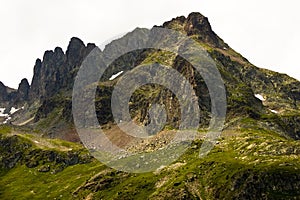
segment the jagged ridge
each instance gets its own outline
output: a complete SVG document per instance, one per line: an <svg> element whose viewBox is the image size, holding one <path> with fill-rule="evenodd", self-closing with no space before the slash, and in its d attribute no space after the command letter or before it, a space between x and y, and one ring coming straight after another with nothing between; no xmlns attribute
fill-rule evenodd
<svg viewBox="0 0 300 200"><path fill-rule="evenodd" d="M287 76L263 69L257 68L232 49L213 32L207 18L198 13L193 13L186 17L179 17L163 24L163 27L171 28L183 32L203 46L215 61L225 83L228 100L228 113L225 128L219 143L206 159L199 159L198 154L202 142L202 138L195 140L192 146L176 163L152 173L133 175L112 170L105 167L98 163L95 168L89 165L94 171L88 170L82 166L71 168L78 171L75 188L69 185L62 189L53 189L54 194L47 193L49 198L63 198L57 194L61 191L67 191L67 198L88 199L96 198L127 199L137 198L164 199L173 198L184 199L266 199L299 198L299 143L290 138L298 139L300 131L299 114L300 86L298 81ZM28 117L35 117L31 124L36 128L57 133L52 137L61 137L66 132L60 132L64 128L72 129L71 104L71 92L74 79L79 66L84 58L95 45L91 44L85 46L82 41L77 38L72 38L65 54L61 48L45 52L43 60L37 59L34 69L34 75L30 89L24 80L17 92L1 85L0 90L4 94L3 98L11 104L7 95L20 93L21 103L28 104L24 112L30 113ZM141 63L157 62L168 64L180 72L191 82L199 97L199 102L203 116L201 124L205 126L209 116L209 107L210 103L207 89L204 82L191 65L178 56L161 51L145 50L130 53L121 57L113 63L99 84L98 91L95 102L99 119L107 129L114 126L112 116L109 110L110 96L117 79L109 81L109 77L120 70L128 71ZM6 169L1 171L3 178L0 182L0 197L8 194L1 190L9 181L14 179L14 173L20 175L26 171L26 178L31 180L30 184L31 192L24 187L11 193L15 197L19 194L26 191L26 198L45 198L45 194L37 192L41 182L22 165L26 160L20 159L14 162L19 156L18 152L11 154L15 146L20 153L35 161L33 153L26 154L24 146L28 145L28 141L20 141L21 135L13 136L18 130L14 132L1 133L0 142L7 144L1 147L6 160L13 161L0 165ZM176 99L172 93L164 88L153 85L148 85L136 91L132 98L131 108L133 117L141 124L148 124L148 111L150 103L162 103L175 107L168 112L168 126L164 131L175 128L180 119L176 118L178 114ZM134 150L146 148L151 149L159 147L161 141L155 139L144 142L144 146L138 144ZM59 183L65 183L66 170L70 167L65 166L56 178ZM43 151L39 145L36 152L47 160L48 152ZM44 171L49 174L48 168L32 167L33 172ZM129 34L136 34L142 29L137 29ZM13 168L8 171L9 163L13 163ZM8 192L12 191L12 187L4 187ZM40 177L54 178L47 174ZM56 153L57 157L61 157L61 153ZM69 163L69 157L64 160ZM113 46L113 41L108 47ZM113 138L117 141L121 138ZM50 165L55 169L56 165Z"/></svg>

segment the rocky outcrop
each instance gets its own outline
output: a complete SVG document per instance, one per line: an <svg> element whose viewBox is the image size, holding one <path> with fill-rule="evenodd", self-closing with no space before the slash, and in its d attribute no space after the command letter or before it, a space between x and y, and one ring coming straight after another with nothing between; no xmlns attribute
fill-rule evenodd
<svg viewBox="0 0 300 200"><path fill-rule="evenodd" d="M163 199L175 198L180 199L289 199L295 199L299 197L300 178L299 173L299 153L298 142L291 139L300 139L300 82L285 75L257 68L223 42L213 31L207 18L198 13L192 13L187 17L177 17L162 26L180 31L202 44L215 63L224 81L227 95L227 115L225 131L214 149L203 159L199 159L198 154L203 139L193 142L191 148L174 164L151 173L130 175L129 173L117 172L111 169L101 172L103 165L97 175L93 169L92 178L85 180L77 190L73 192L74 197L82 198L95 193L97 198L107 198L130 199L134 198ZM35 128L41 130L50 137L71 140L70 131L62 131L62 129L74 129L72 122L72 89L75 76L84 58L95 47L94 43L85 45L79 38L72 38L65 53L60 47L45 52L43 59L36 59L31 87L26 79L21 80L18 90L13 90L0 83L0 101L12 104L21 104L26 102L31 106L38 102L36 108L30 117ZM179 55L171 55L161 50L147 49L127 53L113 62L98 84L94 102L79 109L83 116L93 117L95 113L90 113L87 108L95 106L99 123L105 127L107 135L113 137L114 117L111 111L111 96L118 79L109 80L110 76L122 70L123 74L141 64L154 63L166 64L181 73L189 82L195 91L200 109L200 128L207 128L211 115L210 111L211 103L209 91L204 80L194 67ZM35 168L36 172L51 173L58 173L68 166L90 162L90 156L75 148L71 149L69 143L64 147L62 142L39 139L35 140L35 135L28 137L24 134L17 134L15 130L7 135L0 133L0 166L4 171L24 165L29 168ZM156 119L151 117L151 105L160 104L166 107L166 125L161 133L172 132L180 126L181 109L176 95L162 85L154 84L147 84L135 90L128 103L131 116L139 125L150 125ZM131 150L149 150L162 149L168 140L161 136L134 146ZM130 44L130 36L142 37L143 29L137 29L125 36L122 45ZM109 56L108 51L116 51L123 47L116 42L111 42L104 51ZM158 72L144 73L144 78ZM94 125L87 122L86 127ZM178 90L184 90L179 84ZM123 192L118 190L124 188Z"/></svg>
<svg viewBox="0 0 300 200"><path fill-rule="evenodd" d="M90 43L86 45L78 38L72 37L69 43L65 54L61 47L57 47L53 50L49 50L45 52L42 60L37 58L34 68L33 78L30 86L27 79L23 79L19 85L18 90L14 90L7 87L2 83L0 83L0 105L5 108L8 113L11 107L20 108L27 104L31 111L24 119L27 120L36 114L35 112L42 110L37 107L39 105L47 106L48 99L52 98L59 94L67 94L63 96L70 98L74 80L80 66L85 57L91 50L95 48L95 45ZM41 115L46 117L48 113L44 113L38 112L38 115L34 118L39 119ZM64 105L57 104L53 107L64 107ZM26 115L26 111L21 114ZM52 106L46 110L48 110L54 106Z"/></svg>
<svg viewBox="0 0 300 200"><path fill-rule="evenodd" d="M30 86L27 79L22 79L21 83L20 83L18 88L15 102L18 103L27 102L29 100L29 96Z"/></svg>
<svg viewBox="0 0 300 200"><path fill-rule="evenodd" d="M8 95L7 88L1 81L0 84L0 102L5 102L9 100Z"/></svg>
<svg viewBox="0 0 300 200"><path fill-rule="evenodd" d="M215 47L219 47L218 48L225 46L223 42L213 31L207 18L208 17L205 17L199 13L192 13L187 17L186 22L184 29L186 32L188 36L195 35L197 35L199 40L203 41L205 43L211 44Z"/></svg>
<svg viewBox="0 0 300 200"><path fill-rule="evenodd" d="M287 76L266 70L262 70L254 66L228 46L212 29L208 19L199 13L192 13L187 17L178 17L170 21L163 24L163 27L175 29L210 47L206 50L215 61L223 79L226 88L228 109L227 120L229 122L234 118L251 118L257 120L262 120L270 124L277 129L280 133L289 137L295 138L299 137L298 124L286 130L282 124L284 120L278 120L274 118L266 120L264 115L279 109L290 112L298 109L299 96L299 82ZM78 69L85 56L96 46L92 44L85 45L79 38L72 38L65 54L61 48L57 48L53 51L46 51L43 60L37 60L34 71L35 71L29 95L31 100L40 99L41 106L38 110L35 120L37 122L41 119L46 118L58 107L65 111L61 118L65 120L65 116L71 116L71 104L70 99L66 101L62 99L53 101L48 101L54 96L61 98L69 98L72 90L73 83ZM168 63L187 78L196 92L201 112L201 125L207 126L210 118L210 98L208 90L205 83L202 78L191 65L179 56L171 57L161 51L151 50L139 50L123 55L113 62L100 81L104 83L98 91L95 103L99 124L114 123L110 108L110 98L115 82L107 82L110 76L120 71L128 71L141 64L146 60L158 61ZM130 107L130 111L133 118L139 123L146 125L150 123L149 110L152 104L168 105L171 109L167 110L167 125L176 128L180 121L180 109L177 101L173 94L164 88L150 86L135 92L131 98ZM106 55L117 50L130 42L130 37L133 36L142 39L144 29L137 29L129 33L122 38L107 45L103 52ZM264 102L254 96L257 94L263 94L267 98ZM70 122L72 122L72 117L67 117ZM286 117L278 115L279 119ZM287 89L292 85L292 90ZM149 96L148 93L156 95Z"/></svg>
<svg viewBox="0 0 300 200"><path fill-rule="evenodd" d="M207 18L199 13L191 13L187 17L181 16L164 23L163 27L177 30L203 44L210 56L214 59L224 81L227 94L227 122L234 118L249 117L256 120L261 120L269 124L279 132L293 138L299 138L298 111L300 104L300 83L296 80L284 75L255 67L239 54L229 47L213 30ZM0 83L0 102L8 102L20 105L25 101L30 105L37 105L29 116L34 118L35 123L55 115L57 120L62 119L72 125L72 107L71 96L75 77L82 62L89 52L96 47L93 43L85 45L80 39L72 37L65 53L60 47L45 52L42 60L37 58L34 68L34 74L30 87L27 80L23 79L17 91L10 90ZM193 87L196 93L201 112L201 125L207 125L210 118L210 96L205 83L202 78L190 64L179 56L169 56L164 52L151 49L130 52L116 59L105 72L100 81L101 83L97 91L95 104L97 114L100 124L114 122L110 109L110 98L116 81L108 81L109 77L121 71L128 71L139 65L150 61L167 63L186 77ZM159 104L168 105L171 109L167 109L167 125L177 128L180 121L180 109L177 100L171 92L164 88L153 86L146 87L134 93L130 103L131 114L137 122L145 125L149 123L149 110L152 104ZM130 43L131 36L144 41L145 30L137 28L123 37L108 44L102 52L107 56L116 52ZM266 99L262 101L254 96L258 94L263 95ZM277 112L277 117L269 117L270 112ZM284 125L287 120L289 124L288 128ZM156 95L149 96L148 93Z"/></svg>
<svg viewBox="0 0 300 200"><path fill-rule="evenodd" d="M60 91L64 89L66 91L72 89L73 84L77 71L86 55L96 46L93 44L88 44L86 47L80 39L73 37L70 42L67 49L65 54L60 47L56 47L54 51L47 51L44 53L43 60L37 59L34 68L34 75L32 80L31 87L29 94L29 98L31 102L38 100L43 100L51 97L55 95Z"/></svg>
<svg viewBox="0 0 300 200"><path fill-rule="evenodd" d="M23 104L28 100L28 96L30 88L30 86L27 80L28 79L22 79L22 80L17 90L13 89L10 88L6 86L1 82L0 83L0 105L6 108L13 106L17 106L16 107L21 104Z"/></svg>
<svg viewBox="0 0 300 200"><path fill-rule="evenodd" d="M212 46L212 47L221 48L229 48L229 46L220 38L217 35L212 29L207 17L206 17L199 13L195 12L189 14L187 18L183 16L175 18L170 21L164 23L162 27L178 30L183 32L187 34L187 36L192 36L196 39L206 44L208 44Z"/></svg>

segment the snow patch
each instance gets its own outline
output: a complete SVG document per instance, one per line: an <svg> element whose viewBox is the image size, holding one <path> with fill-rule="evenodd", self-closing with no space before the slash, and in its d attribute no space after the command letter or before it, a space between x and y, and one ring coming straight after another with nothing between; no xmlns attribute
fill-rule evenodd
<svg viewBox="0 0 300 200"><path fill-rule="evenodd" d="M273 113L278 114L278 111L270 109L269 110Z"/></svg>
<svg viewBox="0 0 300 200"><path fill-rule="evenodd" d="M0 108L0 117L8 117L8 114L4 114L5 108Z"/></svg>
<svg viewBox="0 0 300 200"><path fill-rule="evenodd" d="M10 119L11 121L11 117L7 117L5 121L4 120L3 124L7 124Z"/></svg>
<svg viewBox="0 0 300 200"><path fill-rule="evenodd" d="M6 124L12 119L11 116L12 115L18 111L25 108L24 106L20 108L11 107L9 114L4 113L4 110L5 112L6 108L0 108L0 117L4 117L5 119L5 121L1 124Z"/></svg>
<svg viewBox="0 0 300 200"><path fill-rule="evenodd" d="M113 80L123 73L123 71L121 71L113 75L109 78L110 81Z"/></svg>
<svg viewBox="0 0 300 200"><path fill-rule="evenodd" d="M13 107L12 107L10 111L10 113L11 115L20 110L20 109Z"/></svg>
<svg viewBox="0 0 300 200"><path fill-rule="evenodd" d="M255 97L262 101L263 101L267 100L260 94L255 94Z"/></svg>

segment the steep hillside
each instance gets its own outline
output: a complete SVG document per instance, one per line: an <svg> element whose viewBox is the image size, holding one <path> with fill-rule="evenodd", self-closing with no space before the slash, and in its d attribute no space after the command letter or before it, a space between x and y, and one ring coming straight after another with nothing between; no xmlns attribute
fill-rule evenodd
<svg viewBox="0 0 300 200"><path fill-rule="evenodd" d="M278 133L295 139L299 139L299 118L300 82L286 75L255 67L239 54L232 49L220 38L213 32L207 18L198 13L191 13L187 18L179 17L164 23L162 27L169 28L179 31L193 39L200 45L204 47L215 61L226 87L228 110L227 119L228 123L237 118L250 117L260 121L271 129L275 129ZM95 48L94 44L85 45L79 38L72 38L65 54L59 46L53 51L46 51L42 60L37 59L34 69L34 74L30 88L26 80L22 81L17 92L3 90L2 101L3 107L7 107L8 113L11 106L18 108L25 105L25 112L12 118L11 122L16 125L29 122L52 137L69 138L73 131L72 126L71 102L74 79L82 62L91 50ZM200 74L186 61L178 55L154 49L146 49L128 53L114 61L102 77L98 91L96 102L98 117L101 124L113 123L110 107L110 95L117 80L108 80L112 75L121 71L125 73L138 65L156 62L170 66L177 70L189 80L197 94L203 121L199 123L205 126L209 119L210 99L206 85ZM166 105L171 105L175 109L168 110L168 126L176 127L178 123L178 103L169 91L154 85L150 87L146 86L142 89L135 92L132 98L132 113L137 121L147 125L147 111L152 103L162 103ZM136 29L122 38L114 41L106 46L105 52L114 52L123 45L128 44L127 38L135 37L143 39L143 29ZM148 96L152 93L159 96ZM168 102L170 98L166 97L172 97L172 101ZM147 90L156 90L151 93ZM62 134L57 134L58 130Z"/></svg>
<svg viewBox="0 0 300 200"><path fill-rule="evenodd" d="M242 129L238 131L224 131L219 144L203 160L198 157L202 140L195 140L190 149L175 162L169 166L163 167L153 172L138 174L120 172L107 167L91 157L84 148L79 145L59 140L41 138L35 134L28 134L28 130L23 130L2 126L0 130L1 157L0 162L1 175L0 184L0 199L39 199L44 198L71 199L197 199L300 199L299 186L300 188L299 163L300 150L298 142L285 139L273 132L256 128Z"/></svg>
<svg viewBox="0 0 300 200"><path fill-rule="evenodd" d="M94 144L88 147L90 152L81 145L74 124L72 109L73 86L80 67L89 53L97 51L105 61L134 42L149 44L153 38L143 37L148 33L146 29L138 28L107 45L102 52L93 44L85 44L78 38L72 38L65 53L59 46L53 51L46 51L42 60L37 58L34 68L34 75L30 86L27 80L22 80L18 90L10 89L0 83L0 123L5 124L0 126L0 199L38 199L45 198L68 199L289 199L300 199L299 155L300 119L300 82L286 75L256 67L222 40L212 29L207 18L199 13L192 13L186 17L177 17L159 27L175 30L186 36L204 49L220 73L225 88L227 113L222 133L211 152L204 158L198 156L201 146L207 139L205 135L208 129L213 116L212 101L207 83L196 68L186 59L179 54L161 49L150 48L140 49L128 52L115 59L104 72L100 80L86 84L82 91L86 91L95 86L96 90L94 102L85 104L80 110L85 125L95 134L97 129L87 120L95 114L89 112L89 108L95 108L96 116L106 135L113 144L133 154L118 158L116 160L144 159L139 152L154 152L161 149L172 140L173 133L180 128L182 108L180 106L180 97L162 84L145 84L135 90L130 97L128 104L130 116L138 126L145 127L154 122L150 115L157 114L166 121L156 135L155 128L151 129L151 137L138 139L120 130L116 125L122 121L113 117L111 103L114 90L118 83L129 72L149 64L155 69L161 64L177 71L188 81L195 93L196 99L191 99L199 104L199 125L196 138L186 152L168 166L162 166L154 172L140 173L130 173L113 170L91 157L98 147ZM142 74L141 79L151 76L163 76L162 72L153 70ZM158 41L158 45L176 41L173 34ZM178 52L185 50L189 53L191 49L186 49L181 43L176 43ZM162 107L153 111L153 105L164 105L165 116L161 114ZM185 85L180 83L176 89L184 91ZM135 81L126 79L125 87ZM198 56L192 58L199 61L204 57ZM91 78L97 76L92 72L88 72ZM130 125L126 130L134 131ZM80 93L83 97L88 93ZM103 70L97 65L99 71Z"/></svg>

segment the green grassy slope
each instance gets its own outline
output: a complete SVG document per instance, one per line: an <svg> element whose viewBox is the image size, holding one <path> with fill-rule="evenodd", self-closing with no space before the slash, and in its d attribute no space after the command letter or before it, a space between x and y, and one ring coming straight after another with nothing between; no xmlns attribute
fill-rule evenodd
<svg viewBox="0 0 300 200"><path fill-rule="evenodd" d="M279 136L273 132L262 129L245 128L248 122L241 122L245 124L244 128L227 130L223 132L220 142L207 157L199 159L199 151L202 141L198 140L194 142L189 150L177 161L166 167L150 173L132 174L116 171L105 166L94 159L88 157L84 148L77 144L56 140L44 139L37 136L25 134L9 127L1 127L1 141L18 137L17 142L12 143L14 150L23 152L22 157L13 167L1 167L0 198L5 199L123 199L252 199L291 199L300 197L299 187L300 183L300 166L299 162L300 148L297 141L289 140ZM25 158L33 151L39 162L36 166L30 166ZM66 164L71 155L67 153L73 151L80 155L81 162ZM50 160L45 156L50 152L56 152L56 157L63 158ZM5 162L3 158L9 149L1 146L1 163ZM41 171L46 166L50 166L50 170ZM25 149L26 145L31 147ZM10 151L10 155L15 153ZM35 160L31 156L31 161Z"/></svg>

